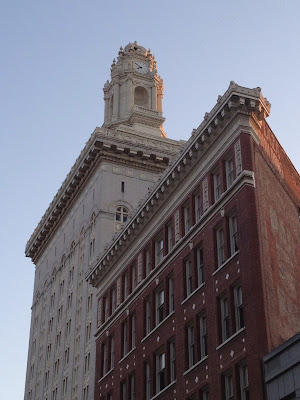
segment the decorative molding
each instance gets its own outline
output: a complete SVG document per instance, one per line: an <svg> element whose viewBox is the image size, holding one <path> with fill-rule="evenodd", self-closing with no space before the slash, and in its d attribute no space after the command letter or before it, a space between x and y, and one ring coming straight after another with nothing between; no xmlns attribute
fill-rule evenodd
<svg viewBox="0 0 300 400"><path fill-rule="evenodd" d="M238 176L242 171L242 164L241 147L240 140L239 140L235 143L234 147L235 153L235 158L236 172L236 176Z"/></svg>
<svg viewBox="0 0 300 400"><path fill-rule="evenodd" d="M270 104L261 94L260 88L252 89L243 88L232 82L223 97L219 97L216 105L210 113L206 113L203 121L199 127L181 149L177 156L172 161L168 169L166 169L155 186L152 191L133 216L127 223L124 229L108 247L108 252L103 254L102 259L97 266L86 274L86 279L95 287L99 281L99 274L96 278L96 271L102 271L101 275L105 274L108 267L103 265L102 260L104 260L110 249L123 238L123 249L127 247L128 243L133 240L133 235L125 236L125 231L130 232L130 226L138 218L142 219L156 211L165 195L160 189L164 186L169 186L170 183L176 179L182 179L188 171L192 167L193 163L184 163L184 160L191 156L198 159L202 157L237 116L250 119L255 116L255 120L269 115L270 108ZM110 261L110 265L114 262L123 250L120 248L120 252ZM155 198L158 192L160 192L160 199ZM145 218L143 224L139 225L140 229L145 222ZM138 230L134 232L137 234Z"/></svg>
<svg viewBox="0 0 300 400"><path fill-rule="evenodd" d="M209 207L209 203L208 188L208 179L207 177L202 181L203 197L203 213L205 213Z"/></svg>
<svg viewBox="0 0 300 400"><path fill-rule="evenodd" d="M179 210L177 210L174 215L175 227L175 243L177 243L180 239L180 215Z"/></svg>

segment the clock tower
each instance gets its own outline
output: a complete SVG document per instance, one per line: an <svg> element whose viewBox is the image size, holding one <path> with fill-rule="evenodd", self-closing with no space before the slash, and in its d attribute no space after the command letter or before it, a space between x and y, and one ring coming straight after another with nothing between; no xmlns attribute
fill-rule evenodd
<svg viewBox="0 0 300 400"><path fill-rule="evenodd" d="M104 127L107 127L119 129L123 125L131 127L140 133L153 135L161 137L166 137L163 127L164 119L162 115L163 81L157 72L157 68L155 59L150 50L148 50L134 42L127 45L124 49L121 47L116 61L114 58L111 68L111 80L106 82L104 86L105 114L104 119Z"/></svg>

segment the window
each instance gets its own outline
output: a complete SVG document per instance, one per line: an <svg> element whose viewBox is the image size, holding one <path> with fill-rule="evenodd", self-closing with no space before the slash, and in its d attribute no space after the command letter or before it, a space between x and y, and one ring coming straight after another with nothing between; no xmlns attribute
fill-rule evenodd
<svg viewBox="0 0 300 400"><path fill-rule="evenodd" d="M217 249L217 254L218 266L221 266L225 261L225 257L224 238L224 232L222 228L218 229L217 229L216 233Z"/></svg>
<svg viewBox="0 0 300 400"><path fill-rule="evenodd" d="M127 400L127 385L126 381L123 381L121 384L121 400Z"/></svg>
<svg viewBox="0 0 300 400"><path fill-rule="evenodd" d="M90 220L90 257L93 257L95 248L95 227L96 217L95 213L93 213Z"/></svg>
<svg viewBox="0 0 300 400"><path fill-rule="evenodd" d="M50 300L50 309L53 309L54 308L55 300L55 293L52 293Z"/></svg>
<svg viewBox="0 0 300 400"><path fill-rule="evenodd" d="M91 322L89 322L86 326L86 341L87 343L90 339L91 335Z"/></svg>
<svg viewBox="0 0 300 400"><path fill-rule="evenodd" d="M64 397L67 393L67 389L68 377L66 376L63 380L62 393Z"/></svg>
<svg viewBox="0 0 300 400"><path fill-rule="evenodd" d="M172 250L173 246L173 232L172 221L168 223L167 228L167 247L169 253Z"/></svg>
<svg viewBox="0 0 300 400"><path fill-rule="evenodd" d="M128 275L127 273L123 275L123 299L126 300L129 294L128 281Z"/></svg>
<svg viewBox="0 0 300 400"><path fill-rule="evenodd" d="M122 330L122 356L124 357L128 352L128 324L127 319L124 323L123 321L121 332Z"/></svg>
<svg viewBox="0 0 300 400"><path fill-rule="evenodd" d="M194 206L195 218L195 222L198 222L200 220L201 214L201 198L199 193L196 193L194 196Z"/></svg>
<svg viewBox="0 0 300 400"><path fill-rule="evenodd" d="M113 314L116 309L116 289L114 286L111 290L111 310Z"/></svg>
<svg viewBox="0 0 300 400"><path fill-rule="evenodd" d="M63 305L61 305L58 310L58 318L57 316L58 320L58 323L61 322L63 311Z"/></svg>
<svg viewBox="0 0 300 400"><path fill-rule="evenodd" d="M107 373L108 369L108 354L107 343L104 343L102 346L102 359L103 357L102 366L102 374L103 376Z"/></svg>
<svg viewBox="0 0 300 400"><path fill-rule="evenodd" d="M241 365L240 368L240 384L241 396L241 400L249 400L250 397L249 392L248 372L248 368L247 365Z"/></svg>
<svg viewBox="0 0 300 400"><path fill-rule="evenodd" d="M150 400L151 396L151 375L150 364L148 360L146 363L145 361L145 368L144 366L145 372L145 400Z"/></svg>
<svg viewBox="0 0 300 400"><path fill-rule="evenodd" d="M134 291L137 285L136 267L135 265L134 265L132 265L131 268L131 291Z"/></svg>
<svg viewBox="0 0 300 400"><path fill-rule="evenodd" d="M200 394L200 399L203 400L207 400L211 399L209 397L209 391L206 389L205 389L201 391Z"/></svg>
<svg viewBox="0 0 300 400"><path fill-rule="evenodd" d="M65 334L67 338L70 334L71 330L71 319L69 319L66 325L66 327Z"/></svg>
<svg viewBox="0 0 300 400"><path fill-rule="evenodd" d="M191 368L195 363L195 350L194 333L194 329L193 325L189 325L187 328L187 347L188 368Z"/></svg>
<svg viewBox="0 0 300 400"><path fill-rule="evenodd" d="M123 206L120 206L116 208L115 221L115 230L117 231L121 229L122 224L128 220L129 212L127 208Z"/></svg>
<svg viewBox="0 0 300 400"><path fill-rule="evenodd" d="M69 311L72 306L72 301L73 293L70 293L67 300L67 308Z"/></svg>
<svg viewBox="0 0 300 400"><path fill-rule="evenodd" d="M196 250L196 259L197 275L197 279L198 287L204 283L204 264L203 253L203 249L202 247L198 247Z"/></svg>
<svg viewBox="0 0 300 400"><path fill-rule="evenodd" d="M165 362L165 353L163 352L156 355L156 391L157 393L164 389L165 387Z"/></svg>
<svg viewBox="0 0 300 400"><path fill-rule="evenodd" d="M238 286L234 288L234 297L235 315L235 319L236 329L237 331L244 327L244 317L243 308L242 295L242 291L241 286Z"/></svg>
<svg viewBox="0 0 300 400"><path fill-rule="evenodd" d="M221 183L220 174L219 172L215 172L217 173L213 174L213 179L214 197L214 201L216 201L220 198L221 194Z"/></svg>
<svg viewBox="0 0 300 400"><path fill-rule="evenodd" d="M89 390L88 391L89 387L87 386L83 388L83 400L88 400L88 396Z"/></svg>
<svg viewBox="0 0 300 400"><path fill-rule="evenodd" d="M59 371L59 360L58 358L55 362L54 367L54 376L57 376Z"/></svg>
<svg viewBox="0 0 300 400"><path fill-rule="evenodd" d="M103 297L103 320L106 321L109 316L109 304L108 297L107 295Z"/></svg>
<svg viewBox="0 0 300 400"><path fill-rule="evenodd" d="M157 265L162 261L163 257L163 237L161 232L160 235L156 238L155 243L155 265Z"/></svg>
<svg viewBox="0 0 300 400"><path fill-rule="evenodd" d="M93 295L91 292L87 299L87 312L90 312L92 308L92 301Z"/></svg>
<svg viewBox="0 0 300 400"><path fill-rule="evenodd" d="M148 335L151 331L151 310L150 299L146 299L145 302L145 335Z"/></svg>
<svg viewBox="0 0 300 400"><path fill-rule="evenodd" d="M64 356L64 365L67 365L69 361L69 353L70 351L68 347L65 351Z"/></svg>
<svg viewBox="0 0 300 400"><path fill-rule="evenodd" d="M200 338L200 359L205 358L203 357L207 356L207 327L206 318L203 314L199 319Z"/></svg>
<svg viewBox="0 0 300 400"><path fill-rule="evenodd" d="M176 378L176 354L175 343L174 341L170 341L169 344L169 361L170 365L169 368L170 378L170 382L173 382Z"/></svg>
<svg viewBox="0 0 300 400"><path fill-rule="evenodd" d="M84 370L85 375L87 372L88 374L90 363L90 353L89 353L85 355Z"/></svg>
<svg viewBox="0 0 300 400"><path fill-rule="evenodd" d="M114 336L112 335L109 340L110 350L110 369L113 369L114 367Z"/></svg>
<svg viewBox="0 0 300 400"><path fill-rule="evenodd" d="M145 251L145 276L148 276L150 274L151 270L151 265L150 250L148 247Z"/></svg>
<svg viewBox="0 0 300 400"><path fill-rule="evenodd" d="M227 297L224 297L220 299L220 303L221 323L221 333L222 343L230 337L229 320L228 305L228 301Z"/></svg>
<svg viewBox="0 0 300 400"><path fill-rule="evenodd" d="M193 287L192 278L193 280L192 273L192 264L190 259L184 261L185 269L186 287L186 297L188 297L193 291Z"/></svg>
<svg viewBox="0 0 300 400"><path fill-rule="evenodd" d="M173 312L174 310L174 280L173 276L169 276L168 279L168 310L169 314Z"/></svg>
<svg viewBox="0 0 300 400"><path fill-rule="evenodd" d="M236 216L231 216L229 219L229 225L230 243L230 251L231 255L235 254L238 250L237 230L237 221Z"/></svg>
<svg viewBox="0 0 300 400"><path fill-rule="evenodd" d="M156 325L157 325L163 321L164 317L164 292L163 288L161 288L157 290L156 294L155 298L156 296Z"/></svg>
<svg viewBox="0 0 300 400"><path fill-rule="evenodd" d="M225 161L226 180L227 189L228 188L233 184L234 177L233 176L233 160L231 159L229 159Z"/></svg>
<svg viewBox="0 0 300 400"><path fill-rule="evenodd" d="M225 375L224 378L225 396L225 400L233 400L234 396L233 395L233 383L232 376L231 374L229 375Z"/></svg>
<svg viewBox="0 0 300 400"><path fill-rule="evenodd" d="M135 374L131 374L130 377L129 382L130 380L130 400L135 400L136 398L136 383Z"/></svg>
<svg viewBox="0 0 300 400"><path fill-rule="evenodd" d="M184 222L184 234L187 234L190 229L191 225L190 216L190 210L189 206L184 206L183 210Z"/></svg>
<svg viewBox="0 0 300 400"><path fill-rule="evenodd" d="M137 316L133 315L131 317L131 349L135 348L136 344L136 317Z"/></svg>

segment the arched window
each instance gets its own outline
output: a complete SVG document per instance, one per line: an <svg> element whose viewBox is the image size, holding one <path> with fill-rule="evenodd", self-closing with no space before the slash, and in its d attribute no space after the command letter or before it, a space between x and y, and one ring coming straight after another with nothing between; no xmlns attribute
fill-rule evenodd
<svg viewBox="0 0 300 400"><path fill-rule="evenodd" d="M139 86L135 88L134 95L134 104L144 107L149 107L148 100L148 91L143 87Z"/></svg>
<svg viewBox="0 0 300 400"><path fill-rule="evenodd" d="M129 216L129 212L127 208L123 206L119 206L116 208L115 219L115 229L116 231L120 230L121 227L124 222L126 222Z"/></svg>

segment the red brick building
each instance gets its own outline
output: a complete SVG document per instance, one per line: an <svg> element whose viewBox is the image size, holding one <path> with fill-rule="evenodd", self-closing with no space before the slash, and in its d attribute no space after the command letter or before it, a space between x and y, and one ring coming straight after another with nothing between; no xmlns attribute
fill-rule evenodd
<svg viewBox="0 0 300 400"><path fill-rule="evenodd" d="M179 155L174 159L153 190L140 206L124 228L107 248L99 261L87 275L89 283L98 288L98 327L96 333L96 362L95 399L111 400L186 399L195 400L264 399L262 359L264 355L292 336L300 330L299 306L300 290L300 181L299 176L265 120L270 111L270 105L258 89L246 89L231 82L229 88L195 131Z"/></svg>

